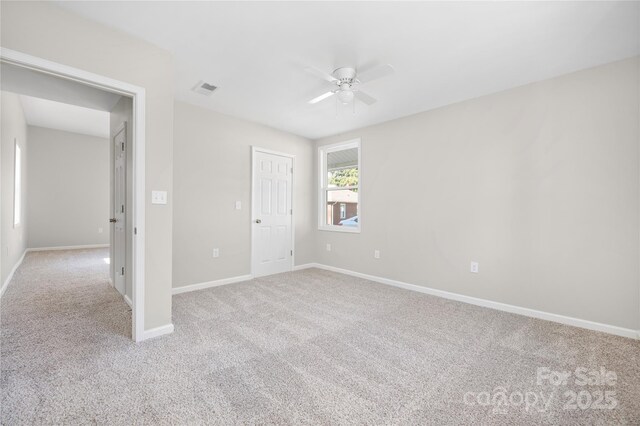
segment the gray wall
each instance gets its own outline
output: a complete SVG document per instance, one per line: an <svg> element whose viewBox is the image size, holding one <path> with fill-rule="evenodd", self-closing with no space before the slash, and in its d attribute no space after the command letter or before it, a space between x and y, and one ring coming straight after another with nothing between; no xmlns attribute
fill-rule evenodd
<svg viewBox="0 0 640 426"><path fill-rule="evenodd" d="M0 167L1 177L0 221L1 275L0 286L4 283L13 268L23 254L27 246L27 219L26 215L27 177L27 127L21 104L18 95L8 92L0 92L1 111L0 124L1 133L0 138L1 152L0 150L1 163ZM13 224L14 200L14 147L16 138L21 149L22 161L22 217L21 224L15 228Z"/></svg>
<svg viewBox="0 0 640 426"><path fill-rule="evenodd" d="M27 164L29 186L27 207L28 235L28 248L105 244L109 244L109 200L110 196L109 183L109 143L108 139L57 130L28 126L29 154Z"/></svg>
<svg viewBox="0 0 640 426"><path fill-rule="evenodd" d="M639 132L638 128L639 60L635 58L591 69L320 140L318 145L362 137L362 234L348 234L317 231L317 261L324 264L462 294L632 329L640 329L639 306ZM479 274L469 273L470 261L479 261ZM374 249L381 250L381 259L373 259ZM325 251L326 243L332 243L332 252Z"/></svg>
<svg viewBox="0 0 640 426"><path fill-rule="evenodd" d="M176 101L175 107L174 142L174 233L173 286L177 287L242 275L250 274L251 248L250 232L251 228L251 145L295 155L294 190L295 243L295 263L300 264L313 261L314 247L310 240L313 235L315 200L312 189L315 179L313 173L313 144L309 140L263 126ZM220 258L212 258L212 248L220 248ZM235 201L242 201L242 210L235 210Z"/></svg>
<svg viewBox="0 0 640 426"><path fill-rule="evenodd" d="M145 246L145 329L150 329L171 323L172 230L172 205L152 205L150 194L153 189L170 191L172 186L173 122L173 58L170 53L142 40L66 11L49 2L1 2L0 38L3 47L15 50L143 87L146 93L146 148L145 155L146 207L145 211L146 227L144 238Z"/></svg>

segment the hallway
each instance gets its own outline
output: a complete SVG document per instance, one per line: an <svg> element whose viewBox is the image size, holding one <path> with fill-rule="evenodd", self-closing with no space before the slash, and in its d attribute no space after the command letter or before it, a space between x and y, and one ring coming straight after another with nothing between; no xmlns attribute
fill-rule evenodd
<svg viewBox="0 0 640 426"><path fill-rule="evenodd" d="M29 252L15 274L2 299L2 321L3 333L2 342L13 348L12 341L23 341L27 338L31 341L38 341L40 346L32 350L58 351L69 344L74 345L74 351L82 347L83 343L94 343L108 335L112 339L116 335L126 341L131 338L130 309L121 296L109 283L109 248L93 249ZM58 336L65 336L63 341L58 340ZM49 339L55 333L56 341ZM30 323L30 327L23 327L26 322ZM11 354L3 352L3 357Z"/></svg>
<svg viewBox="0 0 640 426"><path fill-rule="evenodd" d="M28 418L32 421L45 421L45 418L32 417L39 405L51 403L64 404L69 395L64 395L64 386L75 387L73 376L85 377L82 370L107 354L123 347L131 346L131 310L122 297L109 283L109 248L28 252L1 299L1 317L2 331L0 344L2 376L2 413L12 412L24 420ZM3 417L2 423L9 419Z"/></svg>

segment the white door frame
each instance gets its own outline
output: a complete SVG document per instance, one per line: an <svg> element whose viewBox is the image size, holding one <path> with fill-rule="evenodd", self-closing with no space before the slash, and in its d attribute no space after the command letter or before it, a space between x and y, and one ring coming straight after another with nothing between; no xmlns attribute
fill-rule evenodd
<svg viewBox="0 0 640 426"><path fill-rule="evenodd" d="M125 133L125 139L126 149L124 152L125 158L124 162L125 176L125 194L124 196L125 212L129 211L126 194L129 183L130 177L127 180L127 161L126 154L129 149L128 144L128 140L127 121L123 121L116 129L112 138L110 134L110 148L111 152L110 157L114 159L110 164L110 168L111 184L112 188L111 193L111 211L109 217L117 220L116 195L115 158L116 159L114 140L123 130ZM124 250L125 254L125 268L127 267L126 263L127 229L130 225L126 219L127 213L123 213L124 221L125 237L123 243L123 247L116 248L114 243L116 232L116 222L110 225L110 271L113 286L119 291L116 280L116 267L115 256L116 250ZM126 293L127 286L126 273L124 276L124 291L122 295L126 302L131 306L132 302L128 297Z"/></svg>
<svg viewBox="0 0 640 426"><path fill-rule="evenodd" d="M137 342L144 340L144 319L145 259L145 92L144 88L72 67L47 60L6 48L0 47L0 61L25 68L41 72L132 98L133 104L132 142L133 162L133 226L134 232L133 239L133 247L130 259L133 270L132 271L132 339Z"/></svg>
<svg viewBox="0 0 640 426"><path fill-rule="evenodd" d="M295 247L295 213L294 202L295 198L294 195L295 173L296 169L295 164L295 155L258 147L252 145L251 150L251 207L250 205L251 217L250 223L251 231L251 275L255 277L256 273L254 266L254 247L253 247L255 228L253 225L255 219L254 217L254 204L253 206L254 194L256 193L257 189L254 182L254 172L256 164L256 152L258 152L291 158L293 173L292 171L291 192L291 207L292 211L291 218L291 244L292 250L290 270L293 271L295 263L295 256L296 252Z"/></svg>

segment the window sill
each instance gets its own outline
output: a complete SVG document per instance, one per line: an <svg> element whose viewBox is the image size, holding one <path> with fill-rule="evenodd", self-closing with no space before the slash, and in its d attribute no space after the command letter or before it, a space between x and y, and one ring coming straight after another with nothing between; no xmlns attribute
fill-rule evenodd
<svg viewBox="0 0 640 426"><path fill-rule="evenodd" d="M361 232L360 227L356 228L351 227L335 226L321 226L317 229L323 231L335 232L350 233L359 233Z"/></svg>

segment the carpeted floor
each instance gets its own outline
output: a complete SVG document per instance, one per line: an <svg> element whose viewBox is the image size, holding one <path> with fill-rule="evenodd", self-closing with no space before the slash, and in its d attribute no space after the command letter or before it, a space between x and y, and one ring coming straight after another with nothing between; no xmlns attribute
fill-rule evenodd
<svg viewBox="0 0 640 426"><path fill-rule="evenodd" d="M130 341L130 309L108 282L107 250L29 252L1 301L1 424L356 424L640 424L640 342L423 295L325 271L311 269L175 296L173 300L174 334L137 344ZM605 381L579 386L582 375L605 368L609 373ZM567 380L550 383L548 372L571 372Z"/></svg>

